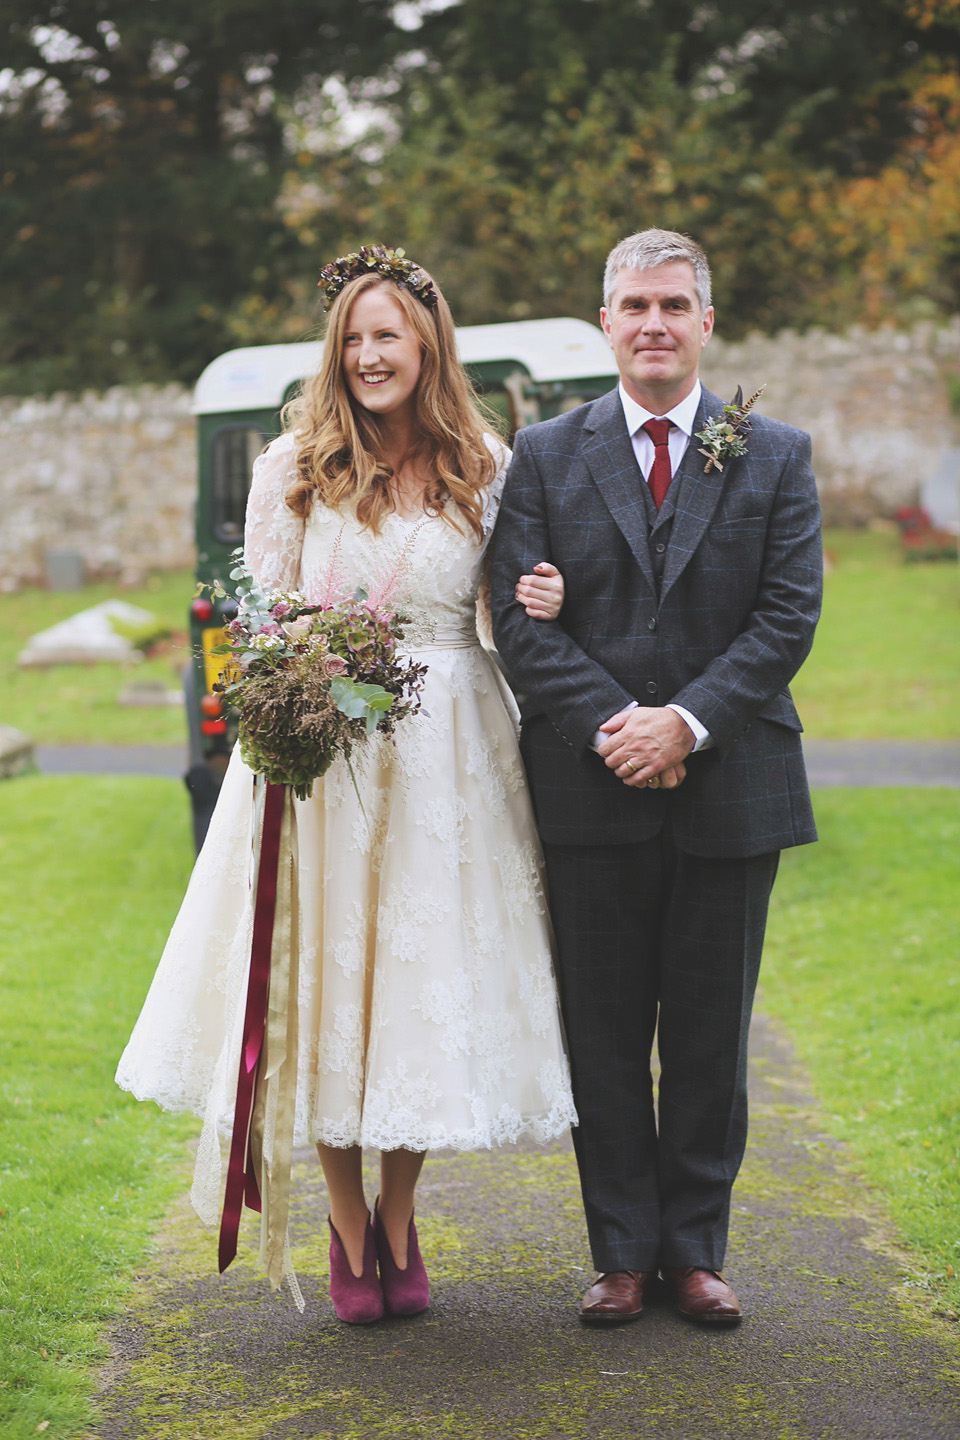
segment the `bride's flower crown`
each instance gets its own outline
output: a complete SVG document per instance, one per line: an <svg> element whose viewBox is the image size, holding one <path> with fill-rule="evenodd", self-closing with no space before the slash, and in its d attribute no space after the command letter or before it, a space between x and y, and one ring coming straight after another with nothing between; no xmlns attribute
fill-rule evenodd
<svg viewBox="0 0 960 1440"><path fill-rule="evenodd" d="M329 310L337 296L351 280L368 274L375 273L392 280L401 288L407 288L425 307L432 308L438 303L438 297L432 281L415 263L407 259L403 249L364 245L356 252L339 257L327 264L321 272L318 284L322 291L324 308Z"/></svg>

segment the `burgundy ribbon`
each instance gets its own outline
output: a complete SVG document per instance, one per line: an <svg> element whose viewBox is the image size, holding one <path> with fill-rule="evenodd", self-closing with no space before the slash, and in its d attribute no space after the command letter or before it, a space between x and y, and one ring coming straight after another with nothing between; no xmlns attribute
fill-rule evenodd
<svg viewBox="0 0 960 1440"><path fill-rule="evenodd" d="M249 1208L260 1211L261 1203L258 1181L249 1151L249 1128L266 1024L274 924L277 897L280 843L286 786L280 784L266 783L248 984L231 1146L219 1241L219 1269L221 1274L236 1256L239 1226L244 1200Z"/></svg>

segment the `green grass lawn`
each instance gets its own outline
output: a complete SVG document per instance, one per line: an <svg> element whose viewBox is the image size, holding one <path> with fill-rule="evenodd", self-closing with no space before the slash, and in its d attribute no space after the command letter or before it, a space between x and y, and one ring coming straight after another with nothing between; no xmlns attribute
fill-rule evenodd
<svg viewBox="0 0 960 1440"><path fill-rule="evenodd" d="M161 657L129 666L110 664L21 669L16 660L29 636L105 599L120 598L154 613L173 631L185 632L188 606L194 591L193 571L179 570L153 575L143 587L123 591L107 583L86 586L82 591L60 592L32 589L0 597L0 723L16 726L40 744L175 744L185 739L186 729L182 708L122 708L117 702L120 690L132 680L162 681L169 689L179 688L181 672L189 657L186 642Z"/></svg>
<svg viewBox="0 0 960 1440"><path fill-rule="evenodd" d="M160 779L31 776L0 783L0 977L4 1011L0 1029L0 1432L6 1440L24 1440L49 1422L48 1437L71 1435L88 1424L96 1367L106 1355L102 1327L127 1294L130 1278L171 1196L182 1191L188 1179L185 1138L194 1124L133 1101L114 1087L112 1077L183 891L192 858L186 798L179 782Z"/></svg>
<svg viewBox="0 0 960 1440"><path fill-rule="evenodd" d="M831 530L825 534L825 548L831 564L825 580L824 610L811 655L792 687L808 735L821 738L942 740L960 738L960 571L954 561L905 564L900 555L898 536L887 532Z"/></svg>
<svg viewBox="0 0 960 1440"><path fill-rule="evenodd" d="M960 1311L960 1091L960 794L951 790L833 789L816 792L815 805L821 837L819 844L784 852L771 911L759 1004L787 1029L810 1073L824 1123L846 1143L852 1164L886 1197L901 1238L917 1250L917 1279L943 1304Z"/></svg>

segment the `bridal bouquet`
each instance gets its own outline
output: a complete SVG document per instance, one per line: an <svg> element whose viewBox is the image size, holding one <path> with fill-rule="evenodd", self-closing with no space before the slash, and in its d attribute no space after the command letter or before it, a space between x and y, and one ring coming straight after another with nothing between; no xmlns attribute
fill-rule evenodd
<svg viewBox="0 0 960 1440"><path fill-rule="evenodd" d="M237 582L238 615L227 626L227 643L219 649L230 657L216 689L238 714L240 752L246 764L270 783L290 785L301 800L310 796L314 780L322 776L339 754L349 761L353 747L378 731L389 736L401 720L417 711L427 667L397 656L396 643L403 635L401 617L386 608L368 606L366 593L359 589L351 599L327 605L312 605L298 592L263 591L242 562L242 551L237 551L231 578Z"/></svg>

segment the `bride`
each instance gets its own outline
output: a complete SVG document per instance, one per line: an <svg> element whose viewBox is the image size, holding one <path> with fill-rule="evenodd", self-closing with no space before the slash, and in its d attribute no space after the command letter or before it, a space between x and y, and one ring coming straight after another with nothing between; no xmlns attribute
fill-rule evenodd
<svg viewBox="0 0 960 1440"><path fill-rule="evenodd" d="M264 588L302 591L311 603L331 603L362 588L406 617L402 648L428 667L420 712L353 753L359 798L341 759L296 807L299 840L300 974L295 1144L316 1143L330 1196L330 1284L337 1315L353 1323L425 1309L430 1295L413 1219L415 1186L428 1148L480 1149L530 1135L545 1142L576 1121L559 1023L538 844L516 739L514 701L477 636L477 597L510 451L485 429L455 349L453 318L434 281L401 254L377 248L332 261L320 278L330 312L322 366L285 418L288 428L256 461L247 512L244 560ZM191 1198L206 1223L216 1222L233 1110L252 919L249 879L254 782L236 747L209 832L138 1022L118 1067L117 1082L138 1097L205 1117ZM555 619L562 602L562 577L546 562L518 581L517 598L536 619ZM380 1149L380 1193L371 1218L360 1175L362 1146Z"/></svg>

